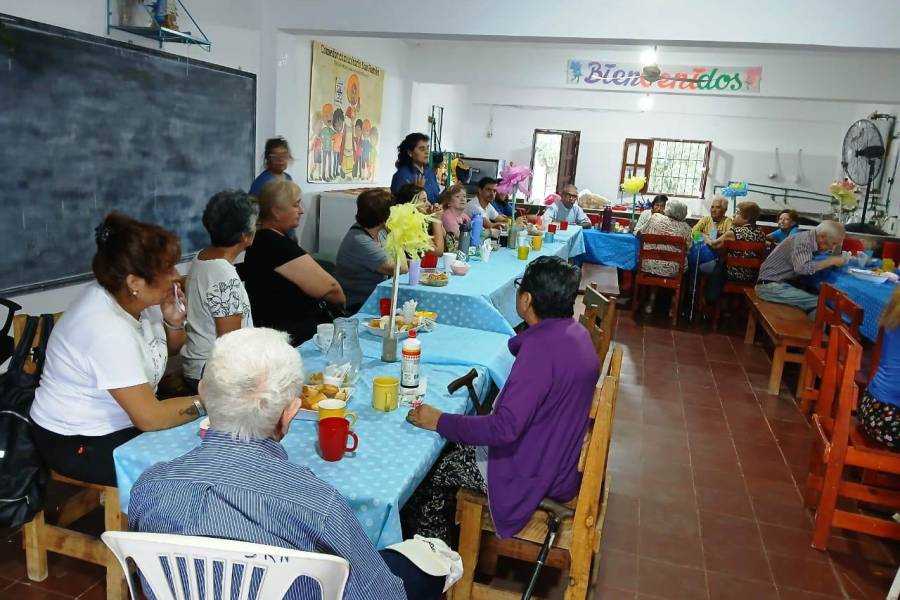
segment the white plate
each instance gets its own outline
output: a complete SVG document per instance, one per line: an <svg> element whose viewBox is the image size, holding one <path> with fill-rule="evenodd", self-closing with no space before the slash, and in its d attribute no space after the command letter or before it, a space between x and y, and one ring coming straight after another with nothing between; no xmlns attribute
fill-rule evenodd
<svg viewBox="0 0 900 600"><path fill-rule="evenodd" d="M413 329L419 334L430 332L437 326L436 322L432 321L429 319L422 319L418 327ZM378 327L372 327L367 320L365 326L367 331L377 337L384 337L385 329ZM405 339L408 335L409 330L399 331L397 337L398 340Z"/></svg>
<svg viewBox="0 0 900 600"><path fill-rule="evenodd" d="M891 278L887 274L876 274L871 271L862 269L850 268L849 273L855 277L862 280L880 284Z"/></svg>
<svg viewBox="0 0 900 600"><path fill-rule="evenodd" d="M301 408L295 417L295 419L311 421L314 421L318 419L318 411L316 410ZM347 393L347 398L345 401L348 407L353 397L354 387L342 387L341 389Z"/></svg>

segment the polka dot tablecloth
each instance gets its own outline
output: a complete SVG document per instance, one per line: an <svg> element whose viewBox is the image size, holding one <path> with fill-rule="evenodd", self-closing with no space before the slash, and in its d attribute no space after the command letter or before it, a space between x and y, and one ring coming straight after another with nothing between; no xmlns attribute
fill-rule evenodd
<svg viewBox="0 0 900 600"><path fill-rule="evenodd" d="M295 419L288 434L282 442L292 462L306 465L319 477L337 489L347 500L369 538L378 549L402 540L399 511L436 461L446 442L436 433L419 429L405 422L406 409L402 407L388 414L376 411L371 407L372 379L380 375L399 376L399 364L385 364L376 359L366 358L348 407L359 415L354 430L359 438L359 450L334 463L323 461L317 453L317 422ZM126 513L131 488L141 473L158 462L172 460L200 444L199 420L168 430L144 433L113 451L121 502ZM472 409L464 389L451 396L446 392L448 383L468 372L469 366L422 364L422 375L428 377L427 402L444 411L462 413ZM310 372L324 369L324 358L318 350L301 348L305 371ZM475 385L481 398L485 395L489 382L481 370Z"/></svg>
<svg viewBox="0 0 900 600"><path fill-rule="evenodd" d="M488 264L475 259L469 262L470 268L465 276L451 275L449 285L442 287L433 287L418 285L411 286L406 283L406 276L401 276L398 299L400 304L410 299L418 300L420 310L437 311L440 323L467 328L513 335L513 328L523 321L516 313L514 280L522 275L529 261L541 256L552 255L568 258L574 258L584 253L583 230L579 227L556 233L555 243L545 243L541 251L531 251L528 261L518 259L515 251L503 248L491 255ZM379 285L361 308L359 313L370 314L379 314L379 299L390 297L391 281L387 280Z"/></svg>

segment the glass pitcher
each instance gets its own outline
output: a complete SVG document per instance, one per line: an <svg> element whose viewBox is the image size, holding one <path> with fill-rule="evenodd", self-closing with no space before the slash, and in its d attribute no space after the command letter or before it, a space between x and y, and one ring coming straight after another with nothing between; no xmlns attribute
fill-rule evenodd
<svg viewBox="0 0 900 600"><path fill-rule="evenodd" d="M351 385L356 381L362 361L362 353L358 338L358 332L359 320L355 318L336 318L334 322L334 333L332 342L326 354L326 366L334 365L341 366L349 363L350 367L346 379Z"/></svg>

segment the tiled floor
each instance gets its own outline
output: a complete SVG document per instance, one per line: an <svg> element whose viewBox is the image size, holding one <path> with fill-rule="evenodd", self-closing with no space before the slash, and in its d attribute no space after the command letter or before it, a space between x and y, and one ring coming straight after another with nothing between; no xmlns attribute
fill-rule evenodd
<svg viewBox="0 0 900 600"><path fill-rule="evenodd" d="M610 460L611 492L602 543L601 599L821 600L829 598L883 599L900 561L900 551L871 537L835 532L828 554L810 548L811 517L802 507L799 487L805 480L811 434L788 392L776 397L765 394L770 360L761 348L744 345L739 337L696 333L635 324L626 312L620 317L616 340L626 348ZM14 534L0 545L0 599L47 600L105 598L102 568L51 555L50 578L36 585L27 581L20 535ZM498 570L502 586L521 592L532 566L501 561ZM561 599L566 579L548 568L537 591ZM95 519L87 528L96 530L102 522Z"/></svg>

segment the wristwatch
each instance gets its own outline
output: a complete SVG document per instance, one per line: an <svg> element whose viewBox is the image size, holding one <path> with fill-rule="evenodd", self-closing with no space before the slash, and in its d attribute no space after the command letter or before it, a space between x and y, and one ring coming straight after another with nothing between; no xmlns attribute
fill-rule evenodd
<svg viewBox="0 0 900 600"><path fill-rule="evenodd" d="M201 402L198 396L193 396L193 403L195 407L196 407L200 416L206 416L207 413Z"/></svg>

